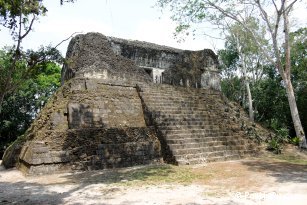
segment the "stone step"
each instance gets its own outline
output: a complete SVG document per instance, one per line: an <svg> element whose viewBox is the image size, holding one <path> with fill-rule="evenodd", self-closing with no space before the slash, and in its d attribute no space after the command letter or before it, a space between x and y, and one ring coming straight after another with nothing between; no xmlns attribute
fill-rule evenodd
<svg viewBox="0 0 307 205"><path fill-rule="evenodd" d="M187 111L183 109L167 110L168 109L149 108L149 111L153 113L155 113L156 116L162 116L167 118L184 117L191 115L197 116L200 117L206 117L210 119L223 119L221 115L217 115L216 112L212 111L204 110L199 110Z"/></svg>
<svg viewBox="0 0 307 205"><path fill-rule="evenodd" d="M193 91L202 92L209 92L214 91L214 92L218 92L220 91L216 91L209 89L204 88L200 89L200 88L187 87L179 86L164 84L154 84L157 86L149 86L151 87L146 86L144 87L151 88L155 88L153 89L157 88L165 90L173 90L189 92Z"/></svg>
<svg viewBox="0 0 307 205"><path fill-rule="evenodd" d="M216 146L198 147L192 148L174 149L172 151L173 154L176 155L197 154L200 153L206 154L204 153L220 151L243 150L247 150L246 146L242 145L233 145L229 146L223 145L218 145Z"/></svg>
<svg viewBox="0 0 307 205"><path fill-rule="evenodd" d="M160 120L173 121L207 121L208 123L213 120L212 119L209 115L194 114L180 114L182 115L175 114L175 115L164 113L156 113L153 115L157 120L162 119Z"/></svg>
<svg viewBox="0 0 307 205"><path fill-rule="evenodd" d="M226 141L224 140L215 139L207 140L203 138L196 140L192 138L187 138L185 139L165 139L165 140L171 148L178 149L188 148L203 147L209 146L222 145L226 144Z"/></svg>
<svg viewBox="0 0 307 205"><path fill-rule="evenodd" d="M179 125L166 125L168 126L162 125L158 125L159 129L162 130L194 130L200 130L198 129L204 130L204 133L218 133L222 131L218 126L212 128L210 127L215 125L181 125L177 124Z"/></svg>
<svg viewBox="0 0 307 205"><path fill-rule="evenodd" d="M209 102L224 103L220 96L210 95L197 95L173 93L169 94L154 93L155 92L148 94L141 94L141 97L149 102L153 102L156 100L167 102L173 101L176 102L183 102L181 101L195 103L199 104L200 103Z"/></svg>
<svg viewBox="0 0 307 205"><path fill-rule="evenodd" d="M180 164L184 165L185 164L198 164L208 162L222 161L231 160L235 160L240 159L243 157L251 156L255 155L255 150L227 150L225 151L217 151L205 153L193 154L177 155L173 155L176 157L176 161Z"/></svg>
<svg viewBox="0 0 307 205"><path fill-rule="evenodd" d="M247 140L238 135L230 135L222 136L220 135L215 137L208 135L198 134L192 135L194 134L185 134L187 135L182 134L178 134L174 135L170 134L171 135L166 135L165 138L167 140L183 140L181 139L190 140L194 140L195 142L208 141L238 141L242 140L245 141Z"/></svg>
<svg viewBox="0 0 307 205"><path fill-rule="evenodd" d="M171 135L181 135L179 134L185 135L186 133L187 137L189 134L196 135L202 135L207 136L211 134L218 134L218 136L231 136L231 133L227 131L223 130L219 130L215 131L206 129L192 129L188 130L182 129L177 129L169 130L171 129L165 130L164 130L159 127L160 132L164 135L166 136ZM239 132L238 135L240 134Z"/></svg>
<svg viewBox="0 0 307 205"><path fill-rule="evenodd" d="M170 102L176 103L189 104L195 105L196 104L200 105L201 104L205 104L203 103L209 99L205 99L194 97L185 98L176 96L176 97L171 96L159 97L145 97L144 95L143 99L144 99L146 103L151 104L168 103L172 103Z"/></svg>
<svg viewBox="0 0 307 205"><path fill-rule="evenodd" d="M221 113L221 111L219 110L203 108L195 107L187 108L179 107L181 106L175 107L176 106L169 107L163 106L157 107L151 106L147 106L149 109L149 111L153 112L169 114L200 114L204 116L208 115L221 116L216 114L217 113Z"/></svg>
<svg viewBox="0 0 307 205"><path fill-rule="evenodd" d="M169 101L171 102L155 102L149 103L151 102L145 102L145 104L149 107L158 108L163 107L165 109L170 109L179 108L184 109L195 110L199 109L201 110L205 110L209 108L209 105L196 104L196 103L188 105L180 102L177 103L173 101ZM214 106L210 106L210 108L214 108Z"/></svg>
<svg viewBox="0 0 307 205"><path fill-rule="evenodd" d="M216 91L211 89L190 89L184 88L180 89L178 86L179 89L177 89L173 87L165 88L159 87L155 88L151 87L141 87L141 93L153 93L164 94L181 93L192 95L196 95L200 96L207 95L220 95L221 93L220 91Z"/></svg>
<svg viewBox="0 0 307 205"><path fill-rule="evenodd" d="M225 103L220 99L214 99L210 97L200 97L194 96L187 97L173 96L169 95L171 96L163 95L165 96L142 96L145 102L151 103L156 102L163 102L168 103L166 102L184 103L189 103L201 105L210 105L214 106L215 105L222 105ZM208 103L213 103L214 101L214 104L210 104Z"/></svg>
<svg viewBox="0 0 307 205"><path fill-rule="evenodd" d="M227 161L228 160L236 160L241 159L240 155L234 154L233 155L221 156L206 158L193 158L188 160L180 159L182 160L177 160L178 165L188 165L203 164L209 162Z"/></svg>
<svg viewBox="0 0 307 205"><path fill-rule="evenodd" d="M161 120L156 120L156 123L159 128L162 132L166 130L181 130L186 129L190 131L195 130L204 130L204 133L208 133L207 130L211 130L214 133L221 131L227 131L228 128L224 127L221 125L212 124L213 122L206 121L197 123L190 123L177 121L169 122ZM230 126L232 130L236 132L240 132L241 128L239 125L236 125L228 124L229 128Z"/></svg>
<svg viewBox="0 0 307 205"><path fill-rule="evenodd" d="M218 119L216 118L214 118L208 115L194 114L172 114L162 113L164 114L159 113L155 113L151 115L155 120L159 121L163 120L164 121L174 122L179 121L202 121L207 123L208 124L217 124L218 122L219 121L213 121Z"/></svg>
<svg viewBox="0 0 307 205"><path fill-rule="evenodd" d="M245 141L244 140L240 141L225 141L221 140L209 141L201 141L197 142L197 141L182 139L184 140L166 140L166 141L171 149L171 150L182 149L197 148L215 146L242 146L246 145Z"/></svg>
<svg viewBox="0 0 307 205"><path fill-rule="evenodd" d="M178 107L173 106L168 108L163 106L159 107L147 106L149 109L149 111L154 112L168 114L200 114L205 116L208 115L215 114L213 110L202 109L198 108L187 108L189 109L183 108L178 106Z"/></svg>
<svg viewBox="0 0 307 205"><path fill-rule="evenodd" d="M217 146L226 146L224 141L212 141L210 142L204 142L198 143L192 142L182 143L184 144L179 143L175 144L176 143L169 143L168 145L171 150L187 149L196 148L205 148Z"/></svg>
<svg viewBox="0 0 307 205"><path fill-rule="evenodd" d="M174 155L177 161L180 160L191 160L197 158L202 158L207 159L213 157L221 157L229 155L234 155L229 153L233 153L233 151L214 151L212 152L200 153L192 154L176 155L176 154Z"/></svg>
<svg viewBox="0 0 307 205"><path fill-rule="evenodd" d="M245 134L241 129L240 125L228 118L237 112L233 109L226 105L219 91L213 91L209 89L200 89L176 87L168 85L156 85L150 86L144 85L140 85L141 90L140 94L144 101L155 122L155 126L158 128L178 163L179 164L197 164L205 162L230 160L235 159L239 159L244 156L254 153L257 145L249 142L251 140L241 137ZM225 112L225 106L227 106L228 112Z"/></svg>
<svg viewBox="0 0 307 205"><path fill-rule="evenodd" d="M155 120L159 125L160 126L192 126L205 126L209 129L217 129L221 128L217 125L208 124L208 122L204 121L190 121L184 120L186 121L180 120L174 121L170 121L167 119L162 120L162 119L160 120Z"/></svg>
<svg viewBox="0 0 307 205"><path fill-rule="evenodd" d="M145 103L151 105L155 105L174 104L184 106L190 106L188 105L195 106L208 106L217 107L215 106L220 104L216 102L214 103L216 104L209 104L212 103L210 100L206 99L200 99L190 98L186 99L182 98L177 98L167 97L167 99L159 98L145 98L147 97L143 98Z"/></svg>
<svg viewBox="0 0 307 205"><path fill-rule="evenodd" d="M186 129L188 125L189 126L198 126L197 130L198 129L218 129L225 128L209 120L204 120L192 121L182 120L164 119L156 119L155 122L162 130L176 130L176 127L180 127L185 126ZM189 131L196 129L195 127L190 127ZM165 127L169 127L169 129L168 129ZM177 129L180 130L180 129L181 128Z"/></svg>
<svg viewBox="0 0 307 205"><path fill-rule="evenodd" d="M187 139L183 139L167 140L166 141L170 147L172 147L175 149L192 148L203 147L219 145L228 146L243 146L247 145L246 141L242 139L240 140L217 140L219 139L213 140L207 140L203 138L199 139L199 140L188 138Z"/></svg>
<svg viewBox="0 0 307 205"><path fill-rule="evenodd" d="M174 109L165 109L153 108L149 108L149 112L153 113L153 116L157 117L168 118L174 118L178 119L185 118L190 118L186 116L192 116L199 117L205 119L212 120L219 119L223 119L222 116L214 114L216 113L212 111L202 110L186 110L178 108Z"/></svg>

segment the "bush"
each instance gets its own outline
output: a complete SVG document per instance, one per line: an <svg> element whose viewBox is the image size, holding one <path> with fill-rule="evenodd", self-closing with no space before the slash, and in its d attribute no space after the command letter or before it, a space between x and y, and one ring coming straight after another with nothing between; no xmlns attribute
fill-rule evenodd
<svg viewBox="0 0 307 205"><path fill-rule="evenodd" d="M290 143L294 145L299 146L300 142L300 138L296 136L296 137L290 139Z"/></svg>
<svg viewBox="0 0 307 205"><path fill-rule="evenodd" d="M276 135L273 137L268 141L268 145L267 149L271 151L276 154L280 154L282 150L282 147L284 143L288 143L289 141L289 130L286 128L278 128L280 129L275 129Z"/></svg>
<svg viewBox="0 0 307 205"><path fill-rule="evenodd" d="M268 142L268 147L266 148L276 154L281 154L282 149L282 145L278 142L278 139L274 138L273 138Z"/></svg>

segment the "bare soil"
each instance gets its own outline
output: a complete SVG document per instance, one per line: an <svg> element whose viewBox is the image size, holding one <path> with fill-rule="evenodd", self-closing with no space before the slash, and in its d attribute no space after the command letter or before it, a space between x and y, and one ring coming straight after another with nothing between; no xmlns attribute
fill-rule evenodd
<svg viewBox="0 0 307 205"><path fill-rule="evenodd" d="M307 204L307 155L290 146L285 149L283 155L266 154L259 158L213 163L195 166L178 167L167 165L152 165L121 169L56 174L40 176L25 176L16 169L5 170L1 166L0 175L0 204L108 204L115 205L138 204L161 204L176 205L183 204L187 205L214 204L279 204Z"/></svg>

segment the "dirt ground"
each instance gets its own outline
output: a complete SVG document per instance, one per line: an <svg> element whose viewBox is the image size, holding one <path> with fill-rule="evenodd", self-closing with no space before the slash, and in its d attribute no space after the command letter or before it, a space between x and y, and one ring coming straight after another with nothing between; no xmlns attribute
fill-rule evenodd
<svg viewBox="0 0 307 205"><path fill-rule="evenodd" d="M0 172L0 204L100 204L122 205L135 204L140 204L195 205L208 204L212 205L219 204L223 205L244 204L307 204L307 155L289 147L283 155L276 156L269 154L257 158L234 161L212 163L203 165L179 167L167 165L152 165L121 169L56 174L41 176L25 176L16 169L5 170L2 166Z"/></svg>

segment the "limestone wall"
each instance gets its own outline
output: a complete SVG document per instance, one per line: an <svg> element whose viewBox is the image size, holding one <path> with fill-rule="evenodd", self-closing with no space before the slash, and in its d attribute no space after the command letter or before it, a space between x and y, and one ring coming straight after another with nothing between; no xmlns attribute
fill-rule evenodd
<svg viewBox="0 0 307 205"><path fill-rule="evenodd" d="M160 161L161 156L160 143L153 128L146 125L141 101L135 86L113 82L96 79L77 78L73 78L64 85L51 99L27 132L24 141L18 154L18 167L26 173L31 174L51 173L63 170L87 170L131 166L139 164L146 164L155 161Z"/></svg>
<svg viewBox="0 0 307 205"><path fill-rule="evenodd" d="M73 38L69 44L67 51L66 58L66 62L62 70L62 85L65 81L75 77L81 77L101 79L106 80L108 79L122 81L136 81L145 82L152 81L150 77L143 69L138 69L134 62L128 59L121 56L115 54L111 48L110 43L106 36L99 33L90 33L83 35L78 35Z"/></svg>
<svg viewBox="0 0 307 205"><path fill-rule="evenodd" d="M72 39L69 45L66 58L68 59L62 70L62 84L66 80L76 77L96 78L96 79L125 81L162 83L181 86L201 88L212 88L220 91L220 78L218 68L218 62L217 57L212 50L208 49L197 51L190 51L177 49L146 42L126 40L112 37L107 37L98 33L90 33L83 35L78 35Z"/></svg>
<svg viewBox="0 0 307 205"><path fill-rule="evenodd" d="M77 92L72 93L68 105L67 103L69 128L73 129L80 128L104 128L121 127L125 126L130 127L145 127L145 125L142 106L137 93L135 87L122 86L114 84L111 86L103 83L97 79L80 79L82 86Z"/></svg>
<svg viewBox="0 0 307 205"><path fill-rule="evenodd" d="M212 88L220 91L220 80L217 57L212 50L208 49L197 51L192 51L182 50L164 46L162 46L146 42L125 40L117 38L109 37L109 42L110 40L112 50L116 54L132 60L136 65L148 71L152 78L153 82L184 86L188 87L205 88Z"/></svg>

